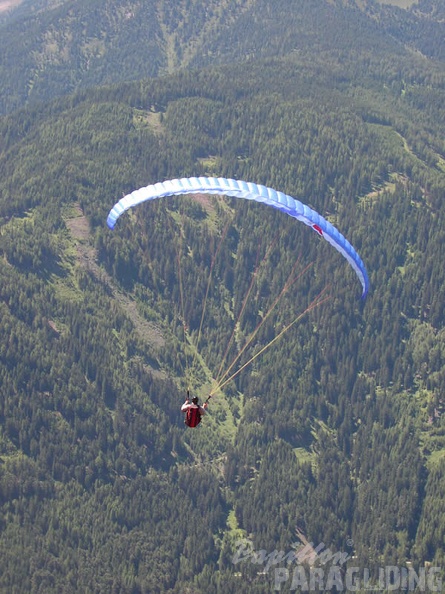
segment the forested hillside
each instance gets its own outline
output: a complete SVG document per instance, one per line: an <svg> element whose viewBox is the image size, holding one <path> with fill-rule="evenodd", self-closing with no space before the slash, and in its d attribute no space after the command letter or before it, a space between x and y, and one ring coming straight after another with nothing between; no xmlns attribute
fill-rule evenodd
<svg viewBox="0 0 445 594"><path fill-rule="evenodd" d="M267 0L207 0L204 6L201 0L154 0L142 3L131 0L79 0L64 2L45 0L25 0L14 9L0 13L0 114L9 112L26 104L39 102L70 93L77 89L162 75L185 69L284 55L293 52L306 55L310 61L314 54L326 58L336 54L344 65L345 55L354 56L359 70L371 60L378 60L387 55L402 57L406 51L444 61L445 26L442 0L422 0L413 4L409 11L371 0L277 0L272 4Z"/></svg>
<svg viewBox="0 0 445 594"><path fill-rule="evenodd" d="M349 566L369 568L374 581L381 566L445 567L443 492L445 461L444 205L445 179L444 111L445 75L442 63L407 51L356 9L323 7L339 24L348 9L364 26L336 45L333 33L316 47L290 52L294 20L281 47L255 59L78 92L42 106L28 106L0 118L0 592L65 592L206 594L274 591L274 574L260 558L236 562L237 538L248 538L256 551L290 550L299 538L347 554ZM305 201L331 221L358 249L368 269L372 288L365 301L355 274L341 256L306 226L261 204L206 196L162 200L125 213L113 232L106 227L107 211L126 193L155 181L193 175L211 175L246 179L272 186ZM236 374L210 401L209 413L197 430L185 430L180 409L187 387L204 399L216 380ZM311 34L309 3L302 3L302 25ZM319 295L327 299L307 312ZM263 13L261 23L278 24ZM280 590L290 591L291 579Z"/></svg>

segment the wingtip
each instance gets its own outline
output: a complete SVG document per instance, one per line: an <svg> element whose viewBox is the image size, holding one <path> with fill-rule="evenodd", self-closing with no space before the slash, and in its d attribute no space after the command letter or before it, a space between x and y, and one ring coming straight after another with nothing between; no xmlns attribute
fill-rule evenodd
<svg viewBox="0 0 445 594"><path fill-rule="evenodd" d="M116 222L116 220L115 220L109 216L107 219L107 226L112 230L114 229Z"/></svg>

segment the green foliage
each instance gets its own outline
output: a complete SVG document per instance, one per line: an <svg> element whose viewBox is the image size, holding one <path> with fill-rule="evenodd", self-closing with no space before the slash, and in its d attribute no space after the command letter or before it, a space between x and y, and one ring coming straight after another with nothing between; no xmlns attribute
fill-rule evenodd
<svg viewBox="0 0 445 594"><path fill-rule="evenodd" d="M372 51L374 30L361 12L303 1L278 49L276 36L257 52L265 59L106 88L97 88L12 114L0 120L0 333L0 590L7 592L245 592L271 592L268 578L252 562L233 566L234 533L247 535L258 549L288 551L302 531L310 541L343 552L353 540L354 556L365 567L433 561L439 565L444 556L441 501L443 466L444 289L443 70L402 53L387 53L391 40ZM304 226L261 205L202 197L161 201L126 214L112 233L105 226L106 213L121 195L159 179L208 173L256 180L300 197L332 220L360 251L371 276L371 292L365 304L358 301L358 281L339 255ZM194 432L185 430L179 408L187 386L204 400L215 378L231 380L210 404L208 416ZM293 42L304 24L308 40L315 36L314 7L332 18L330 34L310 56ZM337 52L328 52L343 17L359 26L363 49L347 51L349 36ZM177 13L164 4L163 21L171 42L186 36L199 3L190 2L190 22L180 27ZM242 38L236 33L248 17L244 13L225 36L228 56L252 43L254 26ZM328 286L330 299L300 320L268 349L267 345ZM54 8L62 23L68 7ZM182 56L191 64L192 41ZM288 281L296 280L273 306ZM39 98L56 93L43 87ZM225 15L232 5L220 3ZM61 26L60 40L69 33Z"/></svg>
<svg viewBox="0 0 445 594"><path fill-rule="evenodd" d="M417 85L419 72L424 73L423 58L404 51L405 47L414 48L420 54L444 62L444 22L442 0L423 0L414 4L410 11L374 2L307 0L280 0L272 7L266 0L207 0L204 6L201 0L152 0L148 6L129 0L123 4L115 0L90 2L78 0L69 4L44 0L35 0L29 9L26 1L10 12L0 12L0 73L2 81L0 92L0 113L8 113L29 103L37 104L82 89L174 73L184 69L247 62L244 84L248 86L251 61L290 54L305 55L316 76L331 76L346 84L349 75L359 79L370 63L374 61L376 81L405 92L411 78ZM328 62L332 68L330 74L320 72ZM337 58L342 65L350 61L347 69L338 68ZM413 75L414 64L419 71Z"/></svg>

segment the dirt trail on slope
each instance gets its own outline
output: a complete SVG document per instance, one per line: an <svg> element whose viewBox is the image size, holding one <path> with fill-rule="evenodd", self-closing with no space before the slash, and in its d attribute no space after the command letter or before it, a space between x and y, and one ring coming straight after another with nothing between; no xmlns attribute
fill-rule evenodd
<svg viewBox="0 0 445 594"><path fill-rule="evenodd" d="M158 349L165 344L165 340L159 327L155 324L144 319L137 310L137 303L120 290L117 286L111 276L102 268L97 263L97 250L89 244L91 232L88 219L84 215L80 206L75 204L75 215L65 220L66 225L72 236L76 241L77 257L79 264L88 270L102 283L108 286L114 298L121 305L125 312L133 323L140 337L154 348Z"/></svg>

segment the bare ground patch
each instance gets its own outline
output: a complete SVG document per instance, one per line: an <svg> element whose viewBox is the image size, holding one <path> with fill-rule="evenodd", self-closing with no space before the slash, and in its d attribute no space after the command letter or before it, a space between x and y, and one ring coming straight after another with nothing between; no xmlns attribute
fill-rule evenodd
<svg viewBox="0 0 445 594"><path fill-rule="evenodd" d="M193 200L200 204L209 215L211 215L215 213L214 199L213 201L212 198L205 194L198 193L190 196Z"/></svg>
<svg viewBox="0 0 445 594"><path fill-rule="evenodd" d="M75 209L76 215L71 218L68 218L65 222L67 227L75 239L81 241L85 241L89 239L90 235L90 230L89 223L87 219L83 214L82 208L78 205L75 205Z"/></svg>
<svg viewBox="0 0 445 594"><path fill-rule="evenodd" d="M5 12L19 5L22 1L23 0L0 0L0 13Z"/></svg>

